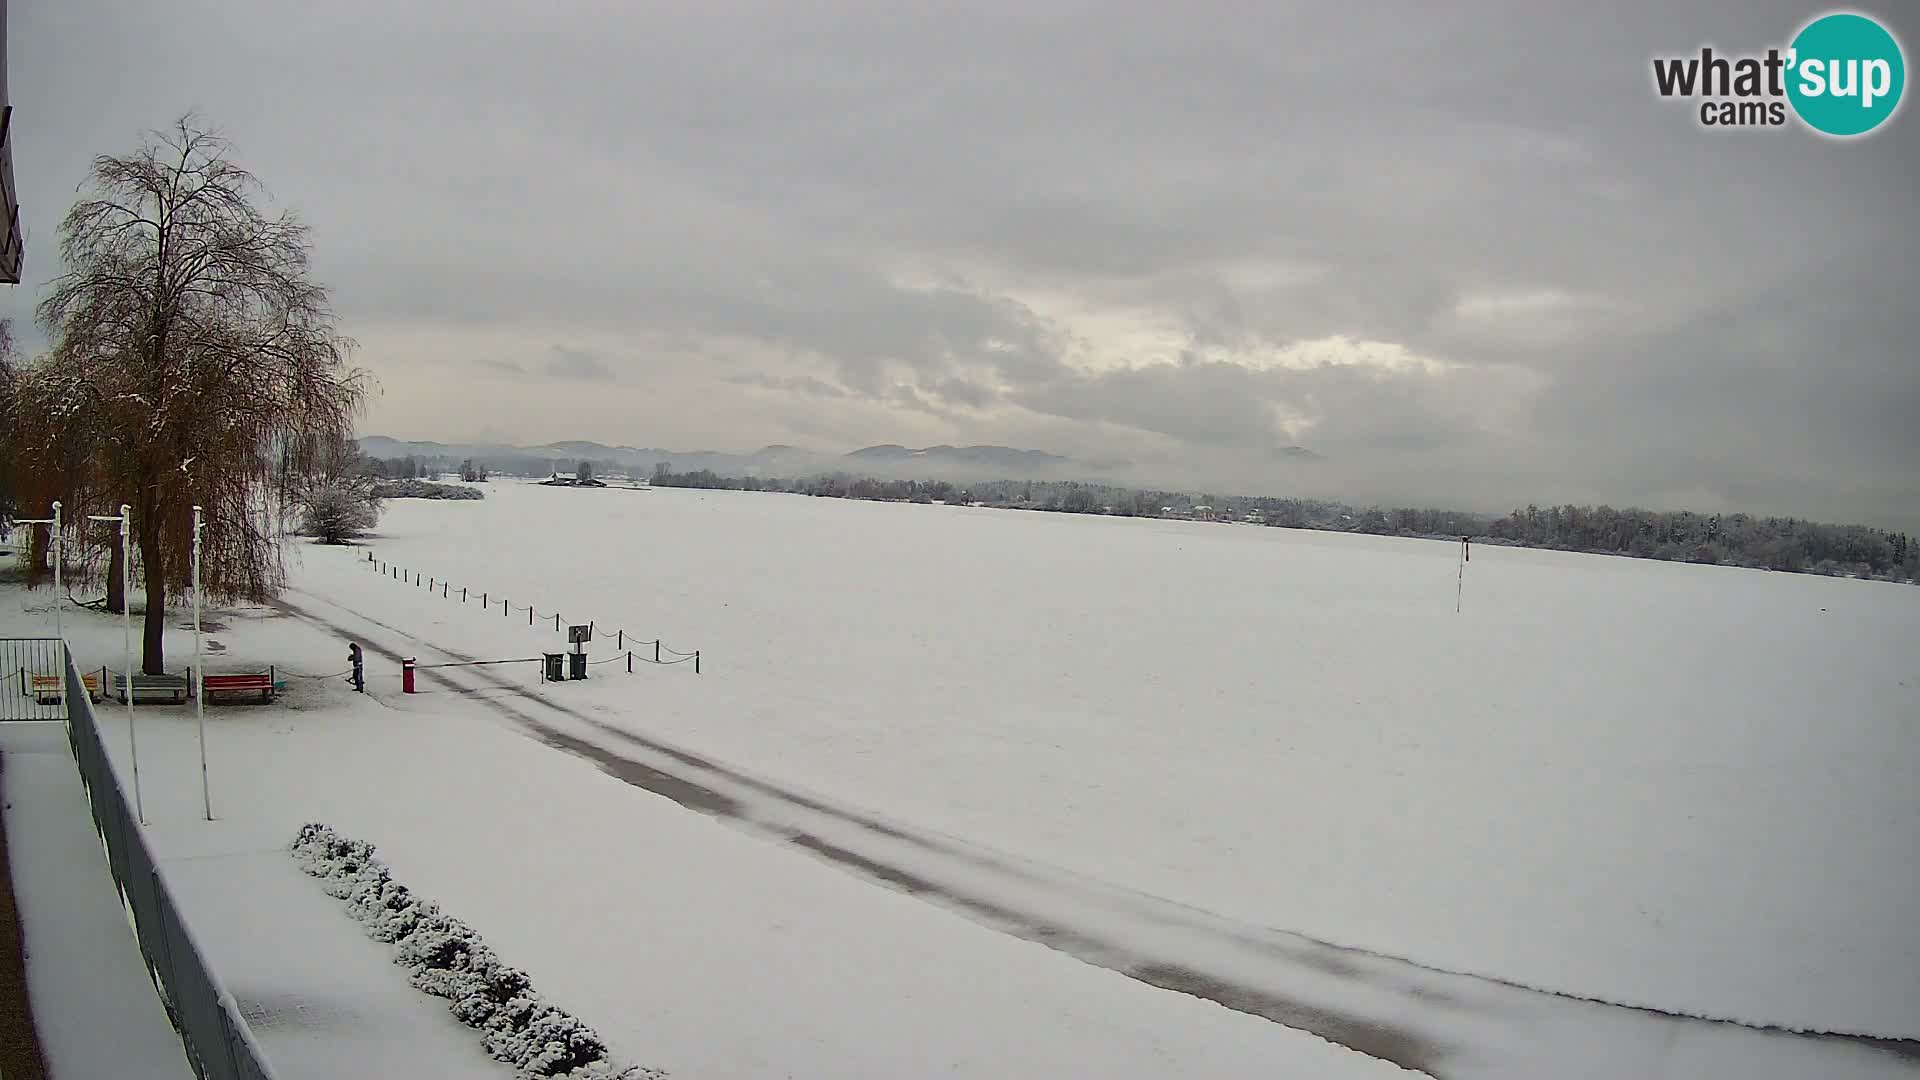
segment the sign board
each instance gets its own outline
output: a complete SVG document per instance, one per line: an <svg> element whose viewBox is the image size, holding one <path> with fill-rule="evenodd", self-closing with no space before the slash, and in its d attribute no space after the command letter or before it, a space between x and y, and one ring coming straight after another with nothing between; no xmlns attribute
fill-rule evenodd
<svg viewBox="0 0 1920 1080"><path fill-rule="evenodd" d="M568 642L574 644L586 643L592 639L591 624L585 625L568 625Z"/></svg>

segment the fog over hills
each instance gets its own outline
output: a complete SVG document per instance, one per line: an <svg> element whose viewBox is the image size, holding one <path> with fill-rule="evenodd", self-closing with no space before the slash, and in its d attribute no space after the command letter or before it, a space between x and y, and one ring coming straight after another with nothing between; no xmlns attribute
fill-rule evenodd
<svg viewBox="0 0 1920 1080"><path fill-rule="evenodd" d="M843 472L894 478L957 479L1086 479L1117 483L1135 481L1151 471L1151 463L1080 460L1040 450L991 445L910 447L884 443L840 454L774 444L743 453L709 450L673 450L655 447L613 446L591 441L567 440L528 446L403 440L376 435L360 439L361 450L371 457L438 459L456 463L469 458L494 470L526 473L569 470L582 459L644 475L663 463L678 471L708 470L724 476L791 476ZM1288 447L1275 453L1275 461L1285 466L1318 463L1320 456L1302 447Z"/></svg>

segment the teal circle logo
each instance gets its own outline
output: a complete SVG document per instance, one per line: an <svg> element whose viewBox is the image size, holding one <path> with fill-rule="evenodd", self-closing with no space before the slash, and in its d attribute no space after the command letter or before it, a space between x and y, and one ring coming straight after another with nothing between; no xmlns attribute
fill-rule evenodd
<svg viewBox="0 0 1920 1080"><path fill-rule="evenodd" d="M1815 130L1831 136L1847 137L1865 134L1885 122L1898 108L1904 89L1904 58L1898 42L1888 30L1871 18L1853 13L1836 13L1820 17L1803 27L1790 43L1787 95L1798 117Z"/></svg>

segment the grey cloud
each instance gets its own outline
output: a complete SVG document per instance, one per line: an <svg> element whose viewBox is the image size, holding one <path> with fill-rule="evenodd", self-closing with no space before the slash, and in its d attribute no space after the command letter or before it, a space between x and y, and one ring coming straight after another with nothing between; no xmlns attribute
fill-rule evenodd
<svg viewBox="0 0 1920 1080"><path fill-rule="evenodd" d="M487 423L530 441L571 437L650 443L662 428L704 445L756 446L777 439L970 443L1025 438L1080 455L1153 453L1197 482L1272 484L1275 409L1303 413L1336 495L1507 503L1567 495L1621 502L1708 498L1920 526L1912 314L1920 119L1909 106L1886 134L1844 145L1789 131L1710 136L1649 89L1648 58L1699 47L1765 48L1810 12L1787 1L1528 5L1157 3L694 5L532 11L500 0L433 9L356 0L253 15L71 0L12 11L10 84L30 283L0 298L29 349L35 286L56 270L55 227L90 159L196 103L229 131L243 160L314 227L317 265L354 337L409 345L367 353L395 383L422 340L469 358L509 335L533 350L527 372L607 379L622 401L584 431L575 387L528 379L453 416L394 393L371 418L386 430L456 439ZM1256 349L1339 335L1396 343L1456 365L1448 375L1377 378L1347 368L1268 373L1208 362L1153 363L1109 342L1090 344L1036 296L1157 315L1194 351ZM1465 299L1560 293L1582 304L1545 331L1457 315ZM576 342L581 356L537 354L553 340ZM1891 13L1906 41L1920 40L1910 12Z"/></svg>
<svg viewBox="0 0 1920 1080"><path fill-rule="evenodd" d="M731 381L740 385L747 385L822 398L843 399L850 396L849 391L810 375L776 376L758 373L751 373L734 377Z"/></svg>
<svg viewBox="0 0 1920 1080"><path fill-rule="evenodd" d="M606 381L612 379L612 372L606 364L592 352L554 344L551 349L551 356L546 362L543 369L547 374L564 379L590 381Z"/></svg>

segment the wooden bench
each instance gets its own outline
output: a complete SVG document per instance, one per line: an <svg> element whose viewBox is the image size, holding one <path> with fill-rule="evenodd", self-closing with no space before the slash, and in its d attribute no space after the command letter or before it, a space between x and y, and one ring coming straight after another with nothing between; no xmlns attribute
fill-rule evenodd
<svg viewBox="0 0 1920 1080"><path fill-rule="evenodd" d="M239 693L259 693L263 702L270 702L279 688L274 674L271 670L265 673L243 673L207 674L202 677L203 692L210 698L216 694Z"/></svg>
<svg viewBox="0 0 1920 1080"><path fill-rule="evenodd" d="M36 702L40 704L58 704L64 700L65 682L63 675L33 675L31 679L32 691ZM82 676L83 685L90 700L97 702L100 698L100 681L98 672L88 672Z"/></svg>
<svg viewBox="0 0 1920 1080"><path fill-rule="evenodd" d="M158 675L136 674L131 682L135 702L183 703L188 697L191 682L183 675ZM127 681L124 675L116 675L113 682L115 695L122 702L127 701Z"/></svg>

